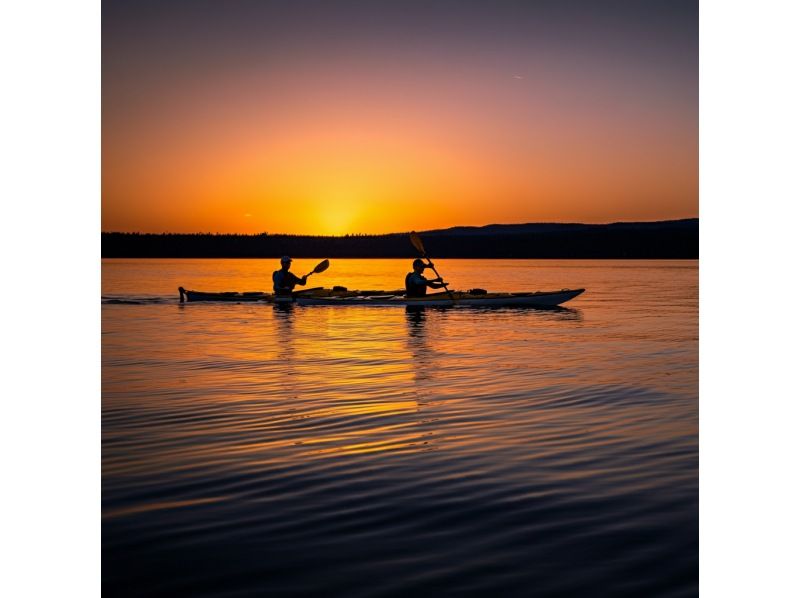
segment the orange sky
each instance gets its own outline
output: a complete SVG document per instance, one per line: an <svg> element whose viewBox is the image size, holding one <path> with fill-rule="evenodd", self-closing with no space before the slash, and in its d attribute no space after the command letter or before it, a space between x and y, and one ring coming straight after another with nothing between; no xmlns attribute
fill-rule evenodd
<svg viewBox="0 0 800 598"><path fill-rule="evenodd" d="M585 37L575 30L573 43L556 36L533 43L516 28L501 38L484 35L479 14L455 31L427 31L409 45L407 36L416 29L402 22L365 37L358 30L320 20L311 42L288 35L261 35L255 15L240 14L234 1L224 16L253 35L201 32L192 29L221 15L202 14L186 25L186 14L176 10L159 16L128 14L124 4L104 12L103 88L103 230L157 232L375 233L497 223L546 221L599 222L696 217L698 212L696 47L675 53L668 37L650 41L637 20L628 40L611 34ZM568 34L571 21L560 19ZM286 15L286 28L296 22Z"/></svg>

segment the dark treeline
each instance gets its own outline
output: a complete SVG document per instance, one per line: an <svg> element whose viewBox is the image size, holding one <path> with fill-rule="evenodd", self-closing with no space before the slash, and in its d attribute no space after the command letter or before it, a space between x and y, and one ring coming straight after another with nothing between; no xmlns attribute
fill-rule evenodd
<svg viewBox="0 0 800 598"><path fill-rule="evenodd" d="M494 225L478 228L464 227L420 233L430 256L445 258L501 258L694 259L698 258L698 219L646 223L620 223L604 225L564 224ZM399 258L416 256L407 234L329 236L210 234L156 234L104 232L102 236L102 256L109 258L133 257L142 258L170 257L175 258L271 258L287 254L293 257L368 258Z"/></svg>

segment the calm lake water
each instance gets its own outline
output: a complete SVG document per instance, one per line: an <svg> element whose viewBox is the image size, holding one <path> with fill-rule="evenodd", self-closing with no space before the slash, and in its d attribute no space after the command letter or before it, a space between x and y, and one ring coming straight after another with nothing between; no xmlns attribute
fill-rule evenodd
<svg viewBox="0 0 800 598"><path fill-rule="evenodd" d="M102 324L103 590L110 596L558 596L696 596L698 565L698 269L696 261L438 260L437 267L455 289L538 290L585 287L588 291L559 310L442 308L407 311L401 307L276 307L264 304L178 304L177 286L198 290L268 291L277 260L103 260ZM352 289L398 289L411 260L334 260L327 272L311 277L309 286L342 284ZM309 272L319 260L295 260L293 272Z"/></svg>

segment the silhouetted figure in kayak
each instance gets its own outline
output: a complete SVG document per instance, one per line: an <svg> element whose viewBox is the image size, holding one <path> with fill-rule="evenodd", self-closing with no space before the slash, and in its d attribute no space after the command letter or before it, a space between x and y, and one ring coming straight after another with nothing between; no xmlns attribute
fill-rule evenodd
<svg viewBox="0 0 800 598"><path fill-rule="evenodd" d="M429 280L425 278L422 274L425 268L434 268L432 263L427 264L421 259L415 259L413 263L413 272L408 273L405 279L406 297L424 297L428 287L435 289L444 288L446 284L441 277Z"/></svg>
<svg viewBox="0 0 800 598"><path fill-rule="evenodd" d="M273 289L276 295L290 295L293 289L297 285L305 286L308 275L298 277L289 270L292 260L288 255L281 258L281 269L273 272Z"/></svg>

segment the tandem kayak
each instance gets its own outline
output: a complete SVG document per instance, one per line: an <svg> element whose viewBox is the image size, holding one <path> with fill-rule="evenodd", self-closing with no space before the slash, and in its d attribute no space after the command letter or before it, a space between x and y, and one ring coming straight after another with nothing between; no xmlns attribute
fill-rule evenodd
<svg viewBox="0 0 800 598"><path fill-rule="evenodd" d="M408 298L400 291L348 291L344 292L328 289L312 289L297 292L290 296L277 296L264 292L241 293L230 292L220 293L212 293L186 290L181 286L179 289L181 301L196 302L251 302L288 303L306 306L318 305L339 306L428 306L438 307L459 306L495 306L499 307L512 306L552 307L560 305L582 294L586 289L563 289L559 291L520 292L514 293L472 293L455 291L451 294L445 292L431 294L418 298Z"/></svg>

